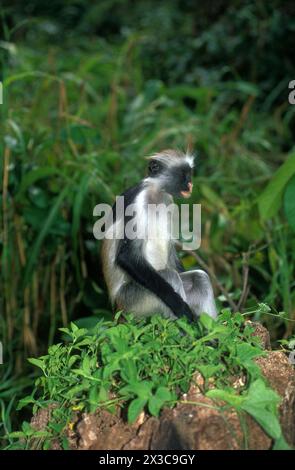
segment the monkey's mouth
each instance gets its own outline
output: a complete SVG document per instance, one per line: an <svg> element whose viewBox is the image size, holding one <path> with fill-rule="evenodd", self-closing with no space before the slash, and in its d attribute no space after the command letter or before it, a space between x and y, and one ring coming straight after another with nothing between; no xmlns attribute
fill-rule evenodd
<svg viewBox="0 0 295 470"><path fill-rule="evenodd" d="M188 183L188 191L181 191L180 194L185 198L189 198L191 196L192 192L193 185L192 183Z"/></svg>

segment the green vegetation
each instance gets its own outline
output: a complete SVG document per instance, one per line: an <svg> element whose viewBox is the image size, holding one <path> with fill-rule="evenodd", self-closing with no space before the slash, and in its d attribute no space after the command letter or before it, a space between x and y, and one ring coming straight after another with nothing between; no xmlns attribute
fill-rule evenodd
<svg viewBox="0 0 295 470"><path fill-rule="evenodd" d="M279 396L266 385L259 368L252 359L265 354L253 332L253 328L245 324L242 314L233 315L225 308L216 322L206 315L201 316L200 327L188 323L183 319L174 322L155 315L152 319L139 321L130 316L125 317L126 323L118 323L119 314L114 322L101 320L91 329L79 328L72 322L70 328L60 328L70 340L49 347L48 355L28 360L42 370L42 376L36 379L34 392L20 401L18 408L31 404L34 412L43 407L52 407L51 417L46 429L38 432L26 422L22 424L22 431L11 433L8 437L11 443L9 448L50 448L51 440L57 437L64 449L69 448L65 430L71 425L75 411L94 411L101 406L113 412L117 406L128 408L127 419L131 424L145 408L151 415L158 416L163 406L172 406L179 401L179 395L188 391L194 373L199 371L204 379L203 392L210 398L226 401L227 405L216 404L216 408L223 410L230 406L235 408L242 418L244 412L249 413L275 441L275 448L288 448L283 438L277 414L277 406L280 401ZM237 389L233 384L240 378L244 384ZM209 380L214 382L215 389L209 389ZM22 438L22 443L13 444L14 440ZM245 442L241 444L247 447L247 433L245 433ZM212 341L218 344L218 348L212 346Z"/></svg>
<svg viewBox="0 0 295 470"><path fill-rule="evenodd" d="M103 202L112 203L115 196L142 177L145 165L144 156L163 148L194 146L197 156L192 203L202 203L202 245L197 257L190 253L180 253L187 269L204 263L213 278L220 309L228 306L264 323L270 331L273 343L294 335L295 309L295 239L294 235L295 165L294 141L295 107L288 104L288 82L295 78L293 51L295 24L292 2L222 1L195 6L194 1L152 1L124 2L113 0L94 3L86 0L41 2L30 0L24 2L1 2L1 77L4 93L1 114L0 169L1 181L0 248L1 256L0 287L1 297L0 340L3 344L4 364L0 366L0 437L20 428L20 423L30 418L30 407L15 413L17 401L32 392L36 369L26 359L48 353L48 347L61 342L60 327L67 328L72 320L80 328L89 328L98 320L111 321L111 312L100 268L100 244L92 235L94 205ZM271 312L256 306L262 303L270 304ZM57 348L66 353L69 344Z"/></svg>

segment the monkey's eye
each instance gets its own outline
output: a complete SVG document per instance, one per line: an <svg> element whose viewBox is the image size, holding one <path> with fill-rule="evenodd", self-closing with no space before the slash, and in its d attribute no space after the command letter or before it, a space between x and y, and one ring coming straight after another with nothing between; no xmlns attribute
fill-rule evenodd
<svg viewBox="0 0 295 470"><path fill-rule="evenodd" d="M160 166L158 162L152 160L149 164L149 168L148 166L149 171L151 174L155 174L160 170Z"/></svg>

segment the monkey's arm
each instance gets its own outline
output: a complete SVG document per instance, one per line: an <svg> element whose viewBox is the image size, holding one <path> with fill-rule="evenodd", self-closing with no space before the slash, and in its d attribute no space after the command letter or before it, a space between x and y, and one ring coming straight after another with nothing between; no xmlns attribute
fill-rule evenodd
<svg viewBox="0 0 295 470"><path fill-rule="evenodd" d="M131 278L150 291L163 301L172 311L178 318L182 315L187 316L192 321L194 318L191 310L187 303L182 298L173 288L143 257L132 255L134 250L127 249L128 245L133 242L125 239L120 243L117 255L117 264L128 273Z"/></svg>

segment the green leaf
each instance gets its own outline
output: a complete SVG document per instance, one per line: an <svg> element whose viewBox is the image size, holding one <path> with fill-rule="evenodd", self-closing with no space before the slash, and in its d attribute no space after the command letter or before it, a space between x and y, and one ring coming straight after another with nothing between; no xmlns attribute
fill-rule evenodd
<svg viewBox="0 0 295 470"><path fill-rule="evenodd" d="M24 274L24 286L26 286L29 280L30 276L35 264L36 264L41 247L44 240L49 231L50 228L56 217L61 205L69 190L67 185L61 192L55 202L51 209L47 218L44 222L44 224L40 232L33 245L30 249L30 256L28 260Z"/></svg>
<svg viewBox="0 0 295 470"><path fill-rule="evenodd" d="M242 404L241 408L252 416L272 438L277 439L280 437L282 431L280 425L277 414L277 408L280 401L281 400L277 393L267 386L261 378L259 378L252 383Z"/></svg>
<svg viewBox="0 0 295 470"><path fill-rule="evenodd" d="M257 363L251 360L247 360L242 363L242 365L247 371L251 377L252 379L256 379L257 377L261 376L261 371Z"/></svg>
<svg viewBox="0 0 295 470"><path fill-rule="evenodd" d="M137 399L132 400L128 408L128 423L133 423L137 418L144 408L145 404L146 406L147 400L145 399L139 398L135 398Z"/></svg>
<svg viewBox="0 0 295 470"><path fill-rule="evenodd" d="M240 396L235 393L220 389L212 389L205 394L210 398L224 401L236 408L240 408L244 400L245 399L241 396Z"/></svg>
<svg viewBox="0 0 295 470"><path fill-rule="evenodd" d="M16 195L16 199L18 199L23 195L25 191L37 181L53 175L59 175L61 170L54 167L43 167L41 168L35 169L25 174L23 178L22 179L19 189Z"/></svg>
<svg viewBox="0 0 295 470"><path fill-rule="evenodd" d="M80 328L87 329L88 334L90 330L96 326L101 320L98 318L92 315L93 316L85 317L81 318L77 320L75 320L75 324Z"/></svg>
<svg viewBox="0 0 295 470"><path fill-rule="evenodd" d="M122 388L120 391L121 394L132 393L143 399L147 400L151 395L151 391L153 387L153 383L145 381L141 381L143 382L133 382L130 384Z"/></svg>
<svg viewBox="0 0 295 470"><path fill-rule="evenodd" d="M72 332L77 333L77 332L79 329L79 327L73 322L70 323L70 324L72 331Z"/></svg>
<svg viewBox="0 0 295 470"><path fill-rule="evenodd" d="M281 399L277 393L268 386L267 386L262 378L259 378L252 383L249 388L248 393L245 399L245 403L247 404L251 402L266 407L273 406L275 410Z"/></svg>
<svg viewBox="0 0 295 470"><path fill-rule="evenodd" d="M91 413L95 411L97 408L99 401L99 386L97 385L95 385L91 387L89 391L89 396L88 400L90 405L90 411Z"/></svg>
<svg viewBox="0 0 295 470"><path fill-rule="evenodd" d="M89 390L90 386L90 382L88 382L86 381L81 384L76 385L67 390L67 392L63 395L67 398L71 400L71 399L75 398L80 395L81 392Z"/></svg>
<svg viewBox="0 0 295 470"><path fill-rule="evenodd" d="M150 397L148 403L148 409L149 411L152 415L157 417L162 407L165 402L165 399L164 401L154 395Z"/></svg>
<svg viewBox="0 0 295 470"><path fill-rule="evenodd" d="M8 434L9 439L10 438L13 438L18 439L26 437L26 434L24 432L18 431L16 432L12 432Z"/></svg>
<svg viewBox="0 0 295 470"><path fill-rule="evenodd" d="M272 411L269 411L260 405L256 405L250 402L242 404L242 409L250 414L261 426L267 434L274 439L278 439L281 434L281 429L280 424L278 419Z"/></svg>
<svg viewBox="0 0 295 470"><path fill-rule="evenodd" d="M106 379L110 377L115 371L120 370L119 358L117 358L117 359L112 362L111 362L104 367L103 374L103 378Z"/></svg>
<svg viewBox="0 0 295 470"><path fill-rule="evenodd" d="M164 401L168 401L172 399L171 393L167 387L160 386L156 391L155 396L160 399Z"/></svg>
<svg viewBox="0 0 295 470"><path fill-rule="evenodd" d="M60 330L59 331L63 332L70 336L72 336L72 333L71 332L68 328L62 327L58 329Z"/></svg>
<svg viewBox="0 0 295 470"><path fill-rule="evenodd" d="M17 410L21 410L21 409L29 404L35 403L35 399L30 395L30 396L25 397L19 401L16 408Z"/></svg>
<svg viewBox="0 0 295 470"><path fill-rule="evenodd" d="M122 378L128 382L136 382L137 380L137 369L135 363L133 359L123 359L121 362L122 367L121 374Z"/></svg>
<svg viewBox="0 0 295 470"><path fill-rule="evenodd" d="M68 363L69 368L71 368L74 364L76 361L80 359L80 356L78 355L74 355L70 357Z"/></svg>
<svg viewBox="0 0 295 470"><path fill-rule="evenodd" d="M294 175L288 183L284 194L284 212L287 220L291 228L295 231L295 177Z"/></svg>
<svg viewBox="0 0 295 470"><path fill-rule="evenodd" d="M273 450L293 450L286 441L282 433L279 438L275 440L274 447L273 445Z"/></svg>
<svg viewBox="0 0 295 470"><path fill-rule="evenodd" d="M180 319L175 320L175 323L189 336L193 338L197 337L196 336L196 331L193 325L189 324L186 319L182 318L178 318ZM200 335L198 334L197 336L199 337Z"/></svg>
<svg viewBox="0 0 295 470"><path fill-rule="evenodd" d="M214 319L208 315L204 313L200 315L199 320L202 325L206 328L206 330L210 332L216 325L216 323Z"/></svg>
<svg viewBox="0 0 295 470"><path fill-rule="evenodd" d="M63 436L65 437L62 437L62 446L63 450L69 450L69 443L67 437Z"/></svg>
<svg viewBox="0 0 295 470"><path fill-rule="evenodd" d="M281 202L283 191L286 185L290 179L295 173L295 153L291 153L288 158L281 166L277 171L265 189L262 193L257 200L261 219L264 221L274 216L278 211L281 206Z"/></svg>
<svg viewBox="0 0 295 470"><path fill-rule="evenodd" d="M98 399L99 402L106 402L109 398L108 392L106 388L107 387L101 386L99 390Z"/></svg>
<svg viewBox="0 0 295 470"><path fill-rule="evenodd" d="M28 362L29 362L34 365L42 369L43 373L44 372L45 366L44 361L40 359L34 358L28 358Z"/></svg>
<svg viewBox="0 0 295 470"><path fill-rule="evenodd" d="M264 351L260 348L253 346L250 344L244 342L239 344L236 347L238 359L243 363L252 359L259 356L265 355L265 351Z"/></svg>
<svg viewBox="0 0 295 470"><path fill-rule="evenodd" d="M26 421L25 420L22 424L22 431L27 435L32 435L34 432L35 431L34 428L31 427L30 423L29 423Z"/></svg>
<svg viewBox="0 0 295 470"><path fill-rule="evenodd" d="M168 388L160 386L156 391L156 393L149 398L148 403L148 408L150 413L154 416L158 416L161 409L165 404L165 403L169 401L173 398L172 397L171 393Z"/></svg>
<svg viewBox="0 0 295 470"><path fill-rule="evenodd" d="M53 422L49 422L48 426L49 428L54 430L57 434L60 434L62 430L63 430L65 426L64 422L57 422L59 423Z"/></svg>
<svg viewBox="0 0 295 470"><path fill-rule="evenodd" d="M90 363L90 359L88 355L87 355L83 358L82 365L82 369L84 373L85 374L89 376L91 373Z"/></svg>
<svg viewBox="0 0 295 470"><path fill-rule="evenodd" d="M213 365L207 364L209 365L197 365L197 368L204 378L207 379L215 375L218 371L222 369L222 365L221 364L217 365Z"/></svg>

